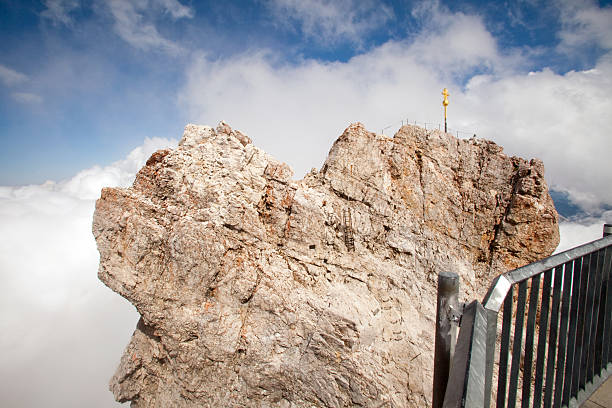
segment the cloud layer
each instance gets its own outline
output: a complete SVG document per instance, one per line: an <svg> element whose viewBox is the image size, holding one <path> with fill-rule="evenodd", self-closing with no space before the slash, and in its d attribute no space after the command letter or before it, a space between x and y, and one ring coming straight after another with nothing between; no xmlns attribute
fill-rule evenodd
<svg viewBox="0 0 612 408"><path fill-rule="evenodd" d="M0 348L5 351L0 354L0 395L5 406L106 407L113 405L113 397L106 387L138 319L138 314L129 303L105 287L97 280L98 254L91 231L92 216L95 202L103 186L128 186L151 153L159 148L176 145L176 140L147 139L143 145L133 150L127 158L106 167L96 167L82 171L67 181L19 187L0 187L0 308L3 312L0 316Z"/></svg>

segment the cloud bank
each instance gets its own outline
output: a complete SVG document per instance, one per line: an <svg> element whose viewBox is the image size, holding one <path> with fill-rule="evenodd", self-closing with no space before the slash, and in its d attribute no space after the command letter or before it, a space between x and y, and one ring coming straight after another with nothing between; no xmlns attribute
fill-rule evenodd
<svg viewBox="0 0 612 408"><path fill-rule="evenodd" d="M138 319L138 314L129 303L97 281L98 254L91 231L92 216L96 199L104 186L128 186L151 153L160 148L176 146L177 140L148 139L122 160L105 167L95 167L80 172L69 180L21 187L0 187L0 310L4 310L0 317L0 348L5 351L0 354L0 394L4 406L107 407L116 403L106 387Z"/></svg>

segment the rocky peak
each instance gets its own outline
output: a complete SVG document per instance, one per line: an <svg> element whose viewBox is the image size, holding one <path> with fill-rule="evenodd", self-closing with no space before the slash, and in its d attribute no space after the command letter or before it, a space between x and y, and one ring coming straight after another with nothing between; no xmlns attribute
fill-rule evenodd
<svg viewBox="0 0 612 408"><path fill-rule="evenodd" d="M462 277L462 292L471 298L482 297L494 275L549 255L558 245L557 214L547 190L542 162L506 156L497 144L479 139L460 140L442 132L404 125L393 138L368 132L361 123L351 124L335 142L320 172L313 169L303 180L293 181L291 168L254 146L249 138L223 122L216 128L188 125L177 149L155 152L138 174L132 188L105 188L95 208L93 230L100 253L99 279L135 305L142 317L110 385L118 401L131 401L134 407L232 406L325 407L359 406L422 407L430 404L437 272L454 271Z"/></svg>

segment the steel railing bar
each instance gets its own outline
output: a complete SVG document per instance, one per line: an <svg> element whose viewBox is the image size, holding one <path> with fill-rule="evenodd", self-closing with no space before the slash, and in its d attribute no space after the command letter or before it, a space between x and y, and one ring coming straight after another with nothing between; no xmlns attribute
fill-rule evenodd
<svg viewBox="0 0 612 408"><path fill-rule="evenodd" d="M602 369L612 360L612 351L610 350L612 347L612 247L608 247L606 250L606 257L605 268L607 280L605 285L606 291L605 295L606 299L605 313L604 315L605 321L604 336L603 334L604 345L602 363Z"/></svg>
<svg viewBox="0 0 612 408"><path fill-rule="evenodd" d="M588 369L588 362L590 355L590 346L592 339L592 335L591 330L593 309L596 281L598 252L591 254L589 262L589 276L587 294L585 310L586 310L585 319L583 339L583 356L581 366L580 387L584 389L587 383L592 380L592 372L590 373Z"/></svg>
<svg viewBox="0 0 612 408"><path fill-rule="evenodd" d="M555 373L555 366L559 316L559 308L561 295L563 271L561 266L555 267L554 278L553 297L551 307L549 334L547 349L547 364L545 382L544 405L545 408L550 408L552 405L553 389Z"/></svg>
<svg viewBox="0 0 612 408"><path fill-rule="evenodd" d="M573 270L572 287L571 285L572 297L571 306L570 310L567 348L567 353L564 378L563 391L562 405L567 406L569 403L572 380L572 375L574 364L574 352L577 323L578 308L580 307L579 301L580 287L580 274L582 262L582 258L579 258L574 261Z"/></svg>
<svg viewBox="0 0 612 408"><path fill-rule="evenodd" d="M601 286L600 314L602 322L601 337L601 345L599 349L601 354L600 363L598 369L598 373L607 368L608 361L607 360L608 343L607 336L608 319L612 311L610 310L609 289L610 279L612 276L612 246L604 249L604 257L601 279L602 279Z"/></svg>
<svg viewBox="0 0 612 408"><path fill-rule="evenodd" d="M485 389L484 378L486 354L487 315L483 306L476 300L465 307L462 318L461 328L457 341L455 353L449 376L448 386L444 397L443 408L475 407L483 407L485 402Z"/></svg>
<svg viewBox="0 0 612 408"><path fill-rule="evenodd" d="M563 264L569 261L586 255L608 246L612 244L612 235L580 246L551 256L542 260L516 269L505 274L504 274L511 283L517 283L522 280L527 279L535 275Z"/></svg>
<svg viewBox="0 0 612 408"><path fill-rule="evenodd" d="M543 383L546 352L546 339L548 323L548 318L550 307L550 292L552 284L552 276L553 270L551 269L544 273L542 296L542 305L540 312L539 330L535 380L534 391L534 395L541 397L543 389ZM542 398L534 398L534 408L540 408L542 400Z"/></svg>
<svg viewBox="0 0 612 408"><path fill-rule="evenodd" d="M505 408L506 388L508 360L510 335L510 330L512 315L513 293L512 287L507 294L503 304L503 312L502 335L500 347L500 356L498 380L497 403L497 408Z"/></svg>
<svg viewBox="0 0 612 408"><path fill-rule="evenodd" d="M601 364L600 360L601 356L602 317L600 310L602 303L601 299L602 279L604 264L605 250L599 250L598 255L595 282L595 294L593 302L592 330L592 339L590 345L590 355L587 367L588 372L592 378L600 372L600 369L595 368Z"/></svg>
<svg viewBox="0 0 612 408"><path fill-rule="evenodd" d="M520 405L524 408L529 407L531 386L531 379L533 360L533 352L534 340L536 317L537 313L540 283L540 276L536 275L531 280L531 288L529 300L529 305L526 332L525 351L523 375L522 404Z"/></svg>
<svg viewBox="0 0 612 408"><path fill-rule="evenodd" d="M584 339L584 323L586 308L587 285L589 276L589 264L590 254L586 254L582 259L580 284L579 305L579 309L577 319L577 323L576 342L574 356L571 391L572 396L577 396L579 390L581 386L580 381L581 371L583 356L583 352L582 348Z"/></svg>
<svg viewBox="0 0 612 408"><path fill-rule="evenodd" d="M498 315L497 311L485 309L487 314L487 332L486 357L485 380L485 393L484 408L490 408L492 393L492 387L495 357L495 348L497 336L497 325Z"/></svg>
<svg viewBox="0 0 612 408"><path fill-rule="evenodd" d="M528 280L526 280L519 283L517 305L515 321L511 368L508 396L508 408L514 408L516 403L521 355L522 343L522 336L524 323L527 287Z"/></svg>
<svg viewBox="0 0 612 408"><path fill-rule="evenodd" d="M567 337L569 313L570 309L571 289L573 273L574 261L571 261L564 264L561 312L561 322L560 322L558 338L559 340L558 344L556 378L555 383L554 402L553 407L561 407L565 364Z"/></svg>

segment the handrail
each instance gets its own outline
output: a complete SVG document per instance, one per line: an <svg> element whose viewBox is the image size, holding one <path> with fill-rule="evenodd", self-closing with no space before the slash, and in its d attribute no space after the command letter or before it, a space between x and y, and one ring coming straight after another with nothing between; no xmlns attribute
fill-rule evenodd
<svg viewBox="0 0 612 408"><path fill-rule="evenodd" d="M604 248L612 244L612 235L605 237L553 255L538 261L499 275L494 280L482 302L485 309L490 310L499 311L502 305L499 299L503 300L513 284L526 280L549 269L557 267L567 262Z"/></svg>
<svg viewBox="0 0 612 408"><path fill-rule="evenodd" d="M455 351L457 358L453 359L453 364L450 371L448 384L445 395L443 408L454 408L483 407L485 398L485 372L486 342L482 339L486 337L487 323L486 313L483 306L475 300L465 308L463 313L461 330L458 337Z"/></svg>

